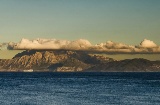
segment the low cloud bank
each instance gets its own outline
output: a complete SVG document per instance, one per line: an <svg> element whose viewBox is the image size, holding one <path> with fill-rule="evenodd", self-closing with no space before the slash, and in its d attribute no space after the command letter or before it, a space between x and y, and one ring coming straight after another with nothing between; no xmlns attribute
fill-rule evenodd
<svg viewBox="0 0 160 105"><path fill-rule="evenodd" d="M92 45L89 41L85 39L81 39L73 41L64 40L50 39L40 39L40 38L38 39L31 40L27 39L22 39L20 42L16 43L12 42L8 43L7 49L8 48L10 50L32 50L30 49L41 50L39 49L45 50L49 49L50 50L58 50L62 49L67 50L81 50L95 52L113 53L160 53L160 46L156 45L153 41L145 39L139 44L134 46L133 45L129 45L121 43L111 42L113 41L107 41L107 42L94 45Z"/></svg>
<svg viewBox="0 0 160 105"><path fill-rule="evenodd" d="M88 48L92 46L90 42L88 40L82 39L77 40L73 41L64 40L50 39L38 39L40 38L33 40L26 39L22 39L19 43L15 43L11 42L8 44L8 49L24 50L33 49L45 49L43 50L48 49L62 49L77 50L88 50Z"/></svg>
<svg viewBox="0 0 160 105"><path fill-rule="evenodd" d="M135 46L131 45L127 45L122 43L118 43L110 41L105 42L107 43L102 43L95 45L93 49L96 49L97 51L108 52L123 53L160 53L160 46L156 45L153 41L145 39L140 43L140 44Z"/></svg>

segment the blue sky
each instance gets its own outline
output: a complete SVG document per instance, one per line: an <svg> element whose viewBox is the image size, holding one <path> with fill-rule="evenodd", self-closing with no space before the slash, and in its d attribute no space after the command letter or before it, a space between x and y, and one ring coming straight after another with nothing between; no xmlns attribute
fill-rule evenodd
<svg viewBox="0 0 160 105"><path fill-rule="evenodd" d="M64 39L71 40L80 39L80 38L89 40L93 44L102 42L106 42L107 40L111 40L115 42L122 42L126 44L134 45L139 44L142 40L146 38L153 41L160 46L159 38L160 40L160 12L160 0L0 0L0 42L8 42L10 41L17 42L24 38L32 39L37 38L49 38Z"/></svg>

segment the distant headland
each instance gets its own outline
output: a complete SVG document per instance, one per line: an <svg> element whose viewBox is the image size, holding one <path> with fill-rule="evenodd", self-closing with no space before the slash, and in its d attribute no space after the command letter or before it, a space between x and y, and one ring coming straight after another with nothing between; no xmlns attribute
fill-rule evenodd
<svg viewBox="0 0 160 105"><path fill-rule="evenodd" d="M113 59L113 58L106 57L102 55L98 55L83 51L60 50L59 50L26 50L16 55L11 59L0 59L0 71L3 72L26 72L27 70L30 72L159 72L160 70L160 61L150 61L146 59L139 58L131 59L127 59L118 61Z"/></svg>

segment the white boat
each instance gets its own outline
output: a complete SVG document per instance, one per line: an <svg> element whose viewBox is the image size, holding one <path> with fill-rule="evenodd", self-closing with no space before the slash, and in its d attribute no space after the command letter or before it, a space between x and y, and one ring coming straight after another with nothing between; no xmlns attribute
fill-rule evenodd
<svg viewBox="0 0 160 105"><path fill-rule="evenodd" d="M23 70L23 72L33 72L33 69L29 69L27 70Z"/></svg>

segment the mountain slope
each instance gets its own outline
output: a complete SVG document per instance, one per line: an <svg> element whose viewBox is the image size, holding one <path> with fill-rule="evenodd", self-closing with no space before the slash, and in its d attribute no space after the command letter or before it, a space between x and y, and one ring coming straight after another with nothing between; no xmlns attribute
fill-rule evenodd
<svg viewBox="0 0 160 105"><path fill-rule="evenodd" d="M87 71L97 71L98 69L103 72L107 71L114 72L114 71L119 72L145 72L156 71L160 71L160 65L157 64L151 61L144 59L137 58L135 59L128 59L119 61L115 61L106 63L101 63L103 64L96 65L86 70Z"/></svg>
<svg viewBox="0 0 160 105"><path fill-rule="evenodd" d="M30 50L26 51L22 51L24 52L18 54L13 57L13 59L7 60L0 60L0 67L2 72L3 70L10 71L19 71L27 69L33 69L36 71L43 71L47 70L48 71L55 71L58 69L56 68L65 67L70 67L70 69L74 69L71 71L76 71L77 69L80 71L81 71L101 62L103 62L103 59L100 60L94 56L90 56L90 55L84 52L78 51L73 51L59 50L54 51L38 50ZM105 56L104 58L104 61L108 61Z"/></svg>
<svg viewBox="0 0 160 105"><path fill-rule="evenodd" d="M22 71L30 69L32 69L35 71L41 71L64 72L75 72L79 71L88 72L94 72L92 71L99 72L145 72L160 71L160 61L151 61L144 59L127 59L119 61L115 61L114 59L98 55L90 54L87 53L82 51L77 51L57 50L54 51L52 50L45 51L47 50L29 50L27 51L23 51L23 52L16 55L11 59L6 60L2 59L0 59L0 71Z"/></svg>

